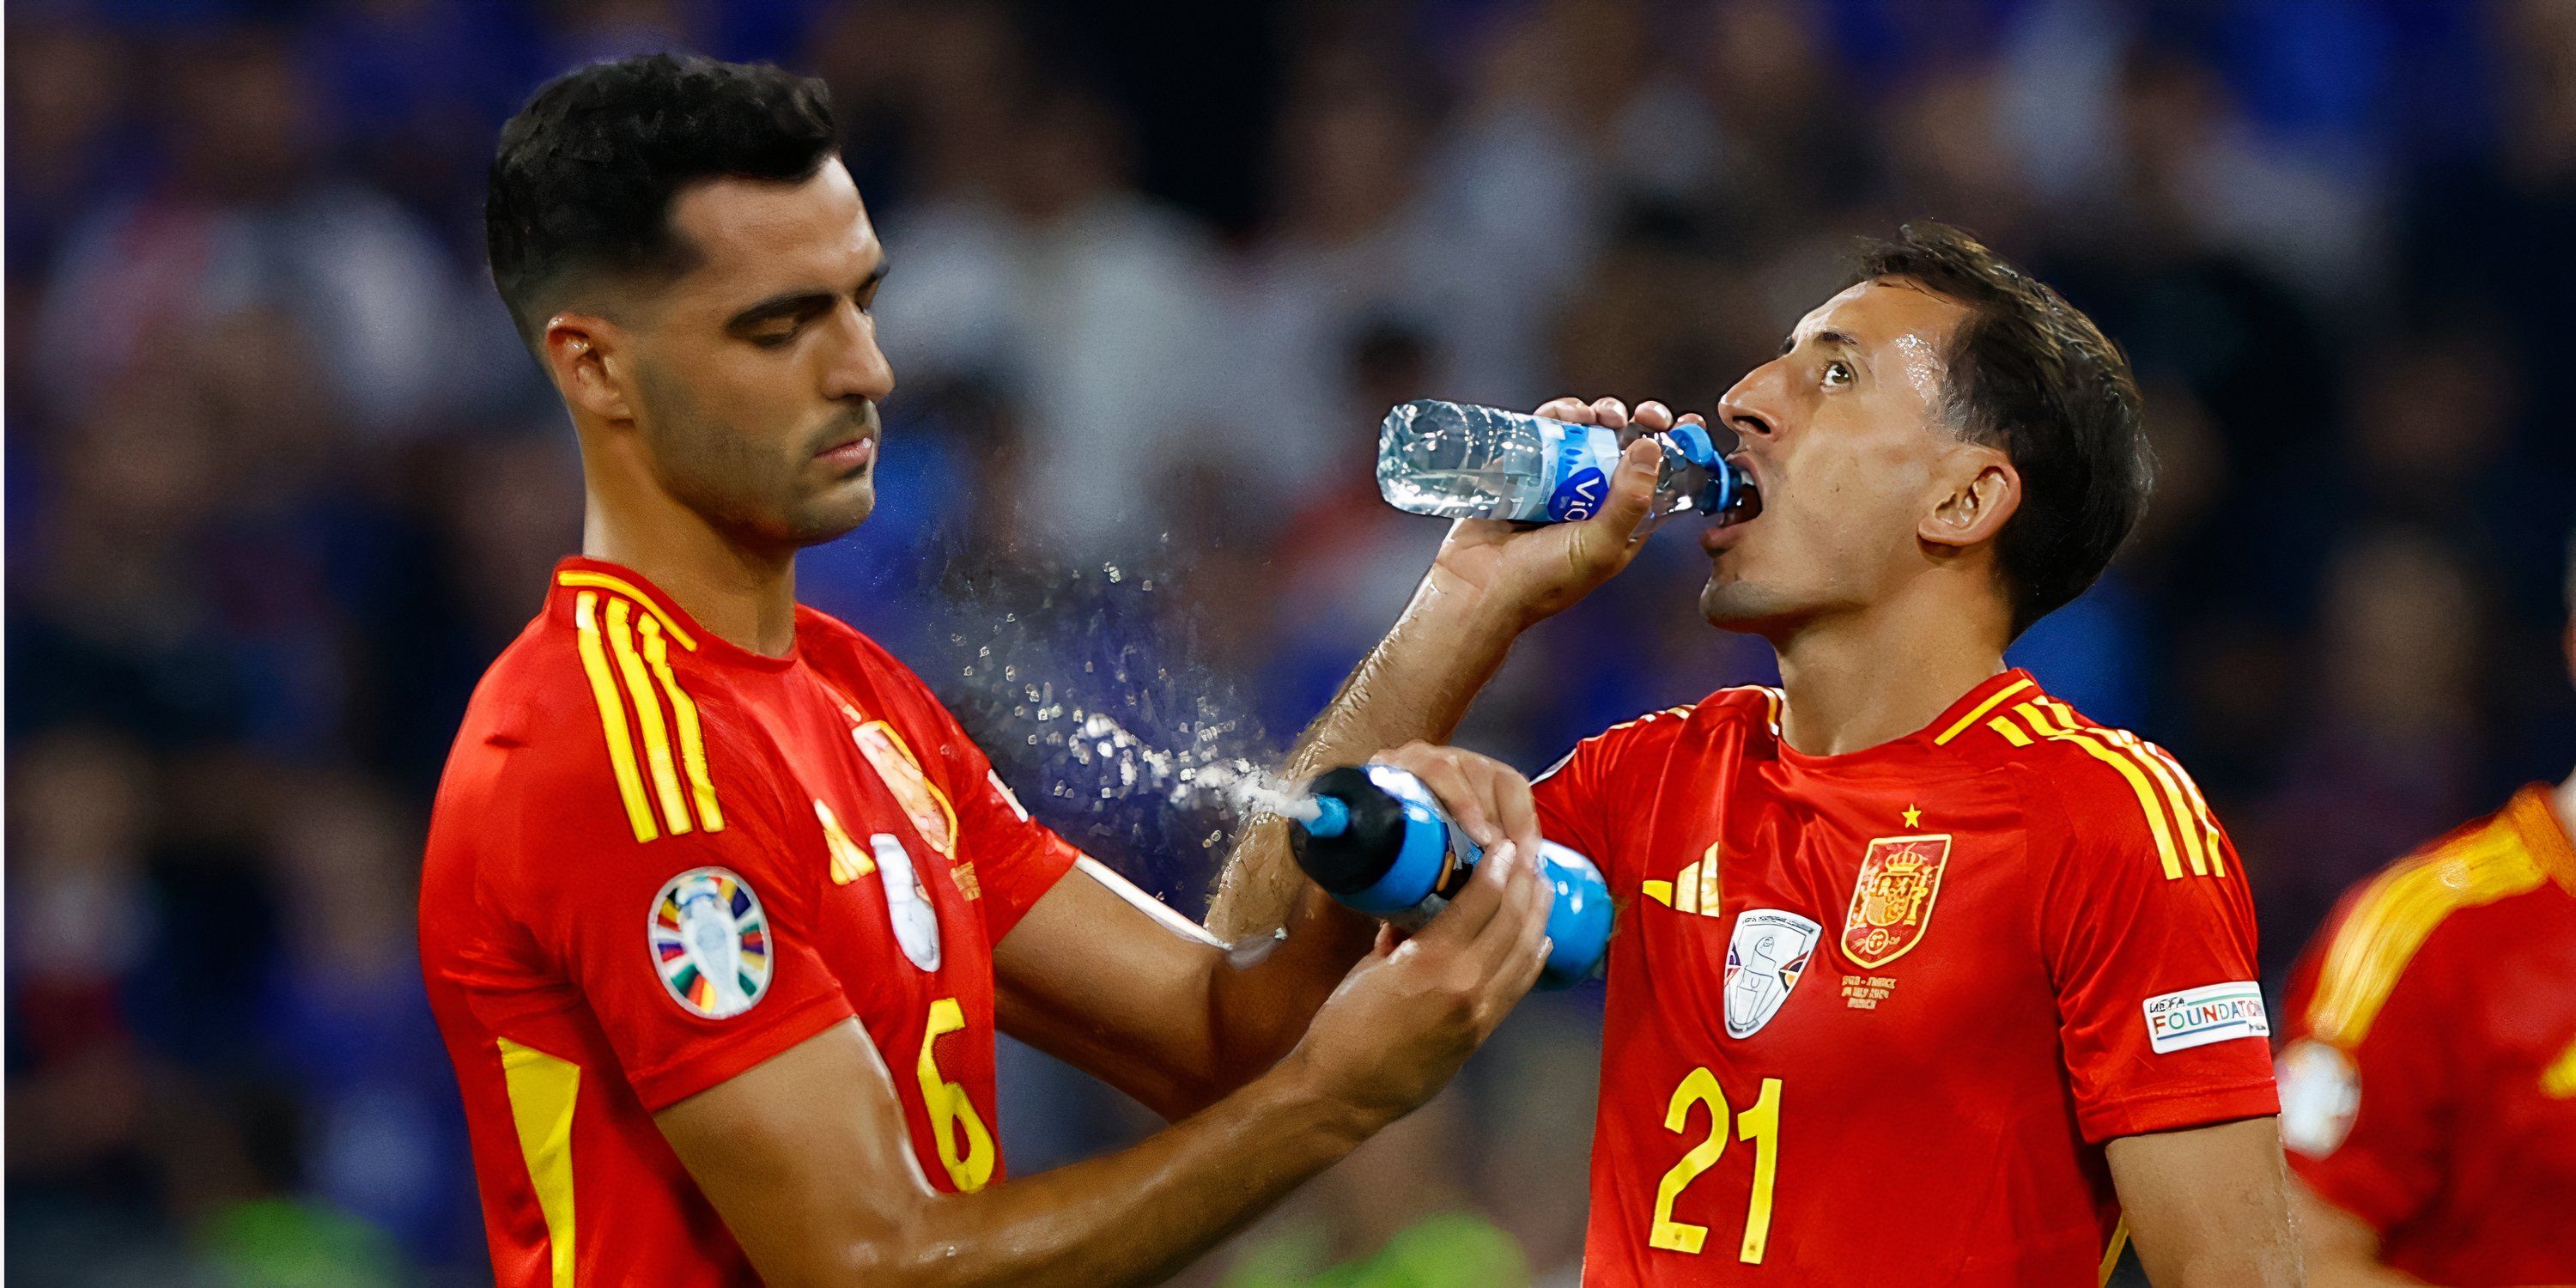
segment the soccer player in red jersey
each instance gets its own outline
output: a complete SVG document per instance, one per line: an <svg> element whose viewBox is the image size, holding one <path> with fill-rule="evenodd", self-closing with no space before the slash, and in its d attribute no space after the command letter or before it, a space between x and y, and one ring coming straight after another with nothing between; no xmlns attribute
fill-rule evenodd
<svg viewBox="0 0 2576 1288"><path fill-rule="evenodd" d="M2312 1285L2576 1285L2576 839L2576 775L2557 787L2528 785L2499 812L2440 838L2353 889L2312 942L2293 976L2279 1070L2283 1130ZM2576 618L2571 618L2565 644L2576 672ZM2576 614L2576 568L2571 568L2570 608Z"/></svg>
<svg viewBox="0 0 2576 1288"><path fill-rule="evenodd" d="M1400 946L1315 893L1290 917L1288 939L1231 951L1033 823L957 724L912 674L855 630L794 602L795 551L849 531L872 508L878 403L893 386L868 313L886 262L844 165L822 86L771 69L658 56L590 67L548 85L503 131L486 216L495 283L573 414L588 488L582 554L557 568L541 611L477 686L436 798L421 894L421 945L431 999L460 1081L498 1282L508 1288L585 1285L1114 1284L1165 1274L1438 1089L1535 978L1545 954L1546 887L1508 844L1445 913ZM1179 1123L1130 1150L1006 1185L993 1124L997 1027L1090 1070ZM1461 812L1512 819L1534 845L1524 782L1499 764L1409 750ZM1376 749L1327 733L1306 754L1356 759ZM1284 865L1273 828L1239 861Z"/></svg>
<svg viewBox="0 0 2576 1288"><path fill-rule="evenodd" d="M1719 405L1761 502L1758 515L1702 537L1713 567L1698 607L1720 629L1762 634L1777 650L1782 687L1733 689L1589 738L1535 788L1545 833L1597 859L1622 907L1611 951L1585 1283L2072 1284L2107 1276L2126 1234L2159 1285L2295 1283L2252 915L2238 858L2190 779L2160 747L2087 720L2002 659L2008 642L2093 582L2142 512L2150 472L2136 391L2120 354L2080 312L1955 229L1918 225L1869 253L1851 285L1802 319L1777 358L1744 376ZM1409 607L1323 721L1372 720L1377 734L1445 738L1520 631L1586 592L1630 559L1659 454L1635 444L1597 518L1527 531L1475 520L1456 525ZM1248 873L1215 925L1240 932L1285 914L1290 887L1252 888ZM1540 414L1625 429L1627 407L1551 402ZM1632 423L1663 430L1672 413L1648 402Z"/></svg>

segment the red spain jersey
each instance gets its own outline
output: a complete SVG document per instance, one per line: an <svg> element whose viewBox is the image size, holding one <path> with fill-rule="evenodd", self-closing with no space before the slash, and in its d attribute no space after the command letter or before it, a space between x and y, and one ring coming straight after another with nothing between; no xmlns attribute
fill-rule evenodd
<svg viewBox="0 0 2576 1288"><path fill-rule="evenodd" d="M2089 722L2015 670L1981 683L1920 733L1835 757L1802 755L1779 738L1780 692L1746 687L1617 727L1582 744L1537 787L1545 834L1597 859L1621 908L1611 951L1584 1283L1595 1286L1699 1283L2045 1285L2098 1282L2116 1256L2122 1226L2103 1151L2111 1138L2272 1114L2276 1110L2249 899L2232 846L2181 767L2152 743Z"/></svg>
<svg viewBox="0 0 2576 1288"><path fill-rule="evenodd" d="M2385 1263L2433 1284L2576 1284L2576 851L2545 787L2532 785L2496 814L2443 837L2354 888L2309 947L2294 976L2279 1067L2284 1131L2293 1169L2314 1192L2378 1230Z"/></svg>
<svg viewBox="0 0 2576 1288"><path fill-rule="evenodd" d="M634 571L579 557L559 565L543 611L483 676L449 757L433 813L420 901L421 950L431 999L461 1085L496 1278L501 1288L568 1288L574 1284L741 1285L759 1281L649 1116L855 1015L890 1068L923 1172L941 1190L974 1190L1001 1177L995 1115L992 947L1078 857L1069 845L1026 817L981 754L915 676L846 624L800 606L793 654L776 660L737 648L699 626Z"/></svg>

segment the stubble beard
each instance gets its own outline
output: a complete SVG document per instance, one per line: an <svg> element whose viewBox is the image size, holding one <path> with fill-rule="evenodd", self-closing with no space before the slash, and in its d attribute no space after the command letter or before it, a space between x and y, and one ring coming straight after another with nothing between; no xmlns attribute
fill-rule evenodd
<svg viewBox="0 0 2576 1288"><path fill-rule="evenodd" d="M809 489L798 475L827 436L814 434L796 444L794 456L767 447L729 421L706 412L686 387L647 366L640 375L654 414L638 419L662 486L683 505L726 534L761 545L798 549L834 540L854 530L873 512L873 464L859 476L819 490ZM846 430L838 421L825 435Z"/></svg>
<svg viewBox="0 0 2576 1288"><path fill-rule="evenodd" d="M1722 581L1714 572L1702 588L1698 600L1699 613L1712 627L1732 633L1774 636L1784 624L1799 616L1797 608L1786 594L1774 588L1740 580Z"/></svg>

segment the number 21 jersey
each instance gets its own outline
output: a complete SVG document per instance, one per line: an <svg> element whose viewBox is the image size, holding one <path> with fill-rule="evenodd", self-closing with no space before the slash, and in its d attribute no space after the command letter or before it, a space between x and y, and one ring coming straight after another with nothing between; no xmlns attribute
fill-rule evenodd
<svg viewBox="0 0 2576 1288"><path fill-rule="evenodd" d="M1612 944L1584 1282L1588 1285L1724 1283L2057 1285L2099 1281L2124 1237L2103 1146L2119 1136L2208 1125L2276 1112L2250 904L2235 853L2188 775L2154 744L2089 722L2015 670L1984 681L1917 734L1843 756L1806 756L1779 738L1780 692L1748 687L1622 725L1583 743L1537 786L1544 832L1597 859L1622 909Z"/></svg>

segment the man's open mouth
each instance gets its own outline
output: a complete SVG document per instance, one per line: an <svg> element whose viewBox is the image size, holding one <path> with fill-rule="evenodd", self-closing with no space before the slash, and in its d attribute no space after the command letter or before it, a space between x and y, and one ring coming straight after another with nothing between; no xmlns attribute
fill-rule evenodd
<svg viewBox="0 0 2576 1288"><path fill-rule="evenodd" d="M1711 515L1715 526L1730 527L1748 522L1762 513L1763 504L1760 484L1749 459L1739 454L1727 458L1727 463L1734 468L1737 484L1726 504Z"/></svg>

